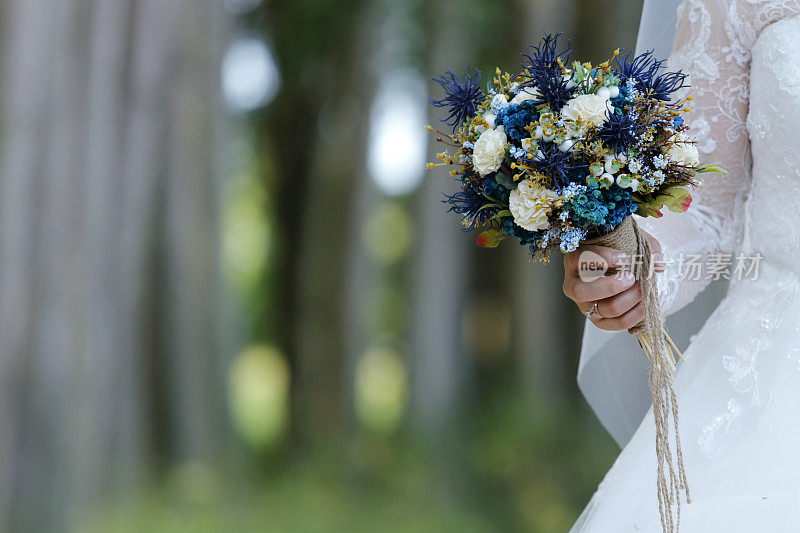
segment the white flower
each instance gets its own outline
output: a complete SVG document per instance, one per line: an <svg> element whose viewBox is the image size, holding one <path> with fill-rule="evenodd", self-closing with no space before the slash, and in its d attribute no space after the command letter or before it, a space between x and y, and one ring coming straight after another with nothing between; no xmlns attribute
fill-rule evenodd
<svg viewBox="0 0 800 533"><path fill-rule="evenodd" d="M562 152L566 152L570 150L571 150L575 143L575 141L571 139L566 139L558 145L558 149Z"/></svg>
<svg viewBox="0 0 800 533"><path fill-rule="evenodd" d="M556 192L545 188L537 184L530 179L526 179L519 182L517 189L511 191L509 199L509 208L516 224L530 231L542 230L548 227L547 217L552 208L552 204L559 196Z"/></svg>
<svg viewBox="0 0 800 533"><path fill-rule="evenodd" d="M597 95L606 98L616 98L619 94L619 86L605 86L599 88L596 92Z"/></svg>
<svg viewBox="0 0 800 533"><path fill-rule="evenodd" d="M693 167L699 165L699 155L698 150L694 143L692 138L683 134L676 134L673 139L674 144L672 144L665 154L669 160L682 165Z"/></svg>
<svg viewBox="0 0 800 533"><path fill-rule="evenodd" d="M604 155L604 168L605 172L612 174L619 172L623 165L623 162L617 159L611 155Z"/></svg>
<svg viewBox="0 0 800 533"><path fill-rule="evenodd" d="M532 138L523 138L520 142L522 148L528 152L533 153L537 148L536 140Z"/></svg>
<svg viewBox="0 0 800 533"><path fill-rule="evenodd" d="M521 89L519 93L510 101L510 104L518 104L528 100L537 99L540 95L538 91L535 87L526 87Z"/></svg>
<svg viewBox="0 0 800 533"><path fill-rule="evenodd" d="M582 123L584 125L599 127L605 122L607 113L615 110L608 99L596 94L582 94L568 101L561 111L562 118Z"/></svg>
<svg viewBox="0 0 800 533"><path fill-rule="evenodd" d="M507 137L502 126L495 129L491 129L483 132L475 143L473 154L473 165L483 177L484 176L499 169L505 155L507 147Z"/></svg>

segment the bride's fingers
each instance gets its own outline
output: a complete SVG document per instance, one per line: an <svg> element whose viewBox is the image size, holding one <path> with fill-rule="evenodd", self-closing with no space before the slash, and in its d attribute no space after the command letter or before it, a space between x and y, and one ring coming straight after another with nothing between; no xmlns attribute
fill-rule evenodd
<svg viewBox="0 0 800 533"><path fill-rule="evenodd" d="M602 317L609 318L615 318L623 315L637 305L641 300L641 292L639 283L638 282L630 288L614 296L598 301L598 311Z"/></svg>
<svg viewBox="0 0 800 533"><path fill-rule="evenodd" d="M583 302L578 304L579 309L584 316L597 302L597 308L598 318L615 318L621 316L638 304L641 300L641 294L639 282L628 289L614 296L596 301Z"/></svg>
<svg viewBox="0 0 800 533"><path fill-rule="evenodd" d="M564 264L566 273L577 273L580 266L581 255L588 252L598 255L605 262L606 268L611 267L624 267L626 263L626 258L625 254L616 249L597 245L582 245L575 250L564 255ZM593 257L589 259L598 259ZM587 258L585 255L583 259Z"/></svg>
<svg viewBox="0 0 800 533"><path fill-rule="evenodd" d="M574 251L563 255L565 271L568 275L574 275L581 267L581 261L592 261L603 260L605 268L626 268L630 269L633 265L628 260L626 255L617 249L594 245L582 245ZM653 261L653 268L655 272L663 272L665 268L660 246L657 240L647 234L645 236L651 244L651 250ZM591 252L600 257L595 257L583 255L586 252Z"/></svg>
<svg viewBox="0 0 800 533"><path fill-rule="evenodd" d="M639 303L621 316L612 318L602 318L592 317L590 320L600 329L608 331L619 331L626 330L634 326L644 318L644 306L642 302Z"/></svg>
<svg viewBox="0 0 800 533"><path fill-rule="evenodd" d="M607 298L618 294L629 288L635 283L635 279L632 273L628 272L624 272L617 275L604 276L588 281L583 281L578 276L569 277L565 280L563 289L566 296L577 303L593 302Z"/></svg>

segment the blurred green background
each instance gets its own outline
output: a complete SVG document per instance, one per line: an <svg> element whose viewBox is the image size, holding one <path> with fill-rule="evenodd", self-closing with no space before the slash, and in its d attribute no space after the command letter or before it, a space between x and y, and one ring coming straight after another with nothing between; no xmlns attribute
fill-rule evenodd
<svg viewBox="0 0 800 533"><path fill-rule="evenodd" d="M525 249L507 243L496 250L479 250L440 201L456 184L443 169L423 170L437 149L424 127L441 119L425 101L439 89L429 79L447 68L479 67L488 82L496 66L514 72L526 44L537 42L543 31L563 31L583 60L601 61L616 47L633 48L642 1L628 0L8 0L2 3L0 192L0 527L3 531L154 532L276 531L287 532L567 531L619 451L580 397L575 380L583 318L561 294L561 258L545 266L529 262Z"/></svg>

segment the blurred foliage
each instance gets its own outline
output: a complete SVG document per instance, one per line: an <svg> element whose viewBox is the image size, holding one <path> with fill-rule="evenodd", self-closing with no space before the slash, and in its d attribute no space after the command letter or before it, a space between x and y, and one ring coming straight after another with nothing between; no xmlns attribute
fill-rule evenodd
<svg viewBox="0 0 800 533"><path fill-rule="evenodd" d="M518 389L510 389L481 403L464 423L472 435L460 453L475 475L470 486L451 487L442 479L442 470L451 458L438 458L405 437L383 438L372 432L330 443L326 449L301 457L296 457L263 472L249 472L244 478L232 475L236 468L192 464L176 467L157 485L161 488L121 505L110 505L77 528L75 533L122 533L148 531L168 533L237 531L242 532L384 532L413 533L429 531L456 532L526 531L555 532L568 530L617 449L597 428L585 427L586 410L530 415Z"/></svg>
<svg viewBox="0 0 800 533"><path fill-rule="evenodd" d="M406 373L402 360L396 352L385 348L378 348L367 351L359 361L356 369L355 390L355 409L359 420L365 428L379 434L390 435L395 432L400 425L407 402L408 388Z"/></svg>
<svg viewBox="0 0 800 533"><path fill-rule="evenodd" d="M139 500L136 504L113 508L76 530L83 533L138 533L144 531L188 533L231 531L244 532L400 532L440 531L444 532L495 531L490 523L471 509L452 501L441 501L422 488L434 490L435 479L409 456L397 456L398 451L384 446L371 451L376 455L372 460L381 462L392 461L395 466L369 477L342 467L341 463L327 458L315 458L304 461L278 474L263 488L246 491L237 486L230 492L224 483L216 479L183 479ZM214 484L205 494L197 495L197 481Z"/></svg>
<svg viewBox="0 0 800 533"><path fill-rule="evenodd" d="M464 301L459 338L448 339L462 349L467 388L451 420L432 437L421 437L411 423L414 375L409 350L414 312L414 258L419 252L419 193L397 198L383 197L367 188L363 156L368 135L369 107L384 60L414 67L427 78L447 66L438 62L466 55L461 51L442 54L453 43L436 40L445 27L461 39L469 37L468 54L483 71L485 83L496 65L513 70L523 43L532 40L523 22L526 4L515 0L422 1L418 0L296 0L263 2L258 9L238 19L240 31L261 36L272 47L281 73L282 87L273 103L242 120L243 140L233 150L238 165L223 192L222 227L223 265L242 305L248 347L233 359L228 382L231 419L241 445L214 465L189 464L175 468L134 501L108 504L77 529L81 532L159 532L276 531L280 532L567 531L618 451L579 397L573 380L578 319L564 322L564 348L555 354L515 346L513 311L518 289L503 275L520 256L503 251L491 256L475 249L468 254L466 294L443 296ZM540 401L521 377L521 357L556 357L555 372L543 380L570 380L568 392L551 402ZM366 262L373 278L363 293L359 317L342 316L351 306L344 292L358 261ZM390 22L405 47L400 52L383 40ZM364 346L348 341L347 328L354 329ZM453 222L453 239L464 238Z"/></svg>
<svg viewBox="0 0 800 533"><path fill-rule="evenodd" d="M224 211L222 215L222 257L227 277L238 291L240 298L247 305L253 302L247 302L248 295L258 295L257 291L271 252L272 226L267 212L268 198L263 183L253 177L252 169L246 168L227 185L225 192ZM253 309L248 307L249 314L254 314Z"/></svg>
<svg viewBox="0 0 800 533"><path fill-rule="evenodd" d="M231 414L233 423L242 439L255 449L273 449L284 436L289 412L289 370L281 353L273 347L255 345L247 348L234 360L231 370L229 383Z"/></svg>
<svg viewBox="0 0 800 533"><path fill-rule="evenodd" d="M412 221L407 211L400 206L392 202L385 202L377 207L369 216L364 226L363 237L363 243L366 249L377 262L386 265L390 265L407 256L412 237Z"/></svg>

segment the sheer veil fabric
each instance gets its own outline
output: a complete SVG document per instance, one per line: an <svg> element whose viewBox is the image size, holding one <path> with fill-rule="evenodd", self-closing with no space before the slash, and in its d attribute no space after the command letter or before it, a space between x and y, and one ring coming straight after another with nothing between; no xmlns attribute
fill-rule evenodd
<svg viewBox="0 0 800 533"><path fill-rule="evenodd" d="M641 349L635 339L625 332L606 332L598 329L587 320L585 324L578 374L579 387L598 418L620 447L624 447L638 426L649 406L651 398L649 389L645 383L649 364L639 356ZM635 53L653 50L656 57L667 58L672 55L677 21L677 12L683 0L644 0ZM667 329L680 348L685 347L723 298L727 285L726 280L718 280L690 300L682 303L676 308L683 308L680 314L667 317ZM637 217L639 224L653 234L658 233L659 221L642 220ZM766 5L770 2L754 0L748 3ZM672 60L669 68L680 68L676 61ZM707 133L707 127L701 127L699 133ZM662 289L670 283L660 280ZM675 218L668 213L666 218Z"/></svg>
<svg viewBox="0 0 800 533"><path fill-rule="evenodd" d="M686 532L787 532L800 530L800 462L795 449L800 440L800 256L800 52L800 0L691 0L675 1L650 0L645 3L637 47L655 50L659 56L672 47L669 68L687 72L694 100L687 118L703 159L718 162L729 174L704 178L687 213L639 220L641 226L659 240L666 258L697 253L730 260L730 283L724 298L707 319L696 319L697 334L683 346L686 361L680 364L674 384L680 407L680 432L693 503L681 508L680 529ZM602 423L623 449L571 531L603 533L662 531L656 502L654 433L647 383L648 364L634 339L626 333L606 334L587 323L578 374L579 386ZM690 279L672 270L658 279L661 307L667 315L695 304L712 279L706 275ZM739 258L760 258L756 275L736 277ZM668 320L668 328L673 337L681 336ZM691 324L684 311L676 316ZM669 11L675 24L667 24Z"/></svg>
<svg viewBox="0 0 800 533"><path fill-rule="evenodd" d="M668 58L672 53L677 22L677 10L681 0L644 0L636 45L636 54L649 50L653 50L656 57L661 58Z"/></svg>
<svg viewBox="0 0 800 533"><path fill-rule="evenodd" d="M620 447L624 447L638 426L650 405L651 395L647 382L649 363L642 355L642 351L635 338L625 332L607 332L597 329L588 319L585 325L578 374L579 387L598 418ZM672 53L677 21L677 11L681 0L644 0L635 53L653 50L655 56L664 59L669 57ZM668 319L667 328L671 336L683 346L692 334L696 333L720 299L716 293L711 292L700 296L682 320Z"/></svg>

